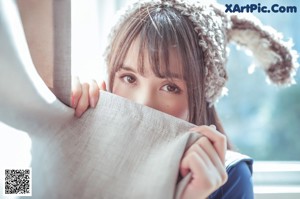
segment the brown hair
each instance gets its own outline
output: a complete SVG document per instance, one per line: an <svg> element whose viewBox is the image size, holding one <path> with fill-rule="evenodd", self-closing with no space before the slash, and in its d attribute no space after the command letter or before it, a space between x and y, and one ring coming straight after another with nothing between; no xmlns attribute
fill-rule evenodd
<svg viewBox="0 0 300 199"><path fill-rule="evenodd" d="M225 134L221 123L218 117L214 107L210 107L208 102L205 99L204 83L206 73L203 58L203 52L201 48L198 44L199 39L195 31L192 23L187 17L182 15L174 8L161 5L162 6L152 6L139 9L119 26L121 27L114 36L108 54L107 60L109 76L109 90L112 91L115 74L122 66L128 50L135 39L139 39L140 43L139 63L139 71L143 72L143 67L144 52L148 52L150 65L155 75L159 77L170 76L170 67L169 62L171 50L169 50L174 48L182 63L180 71L183 78L186 82L188 91L189 122L198 125L209 125L214 124L221 133ZM232 147L228 143L228 148Z"/></svg>

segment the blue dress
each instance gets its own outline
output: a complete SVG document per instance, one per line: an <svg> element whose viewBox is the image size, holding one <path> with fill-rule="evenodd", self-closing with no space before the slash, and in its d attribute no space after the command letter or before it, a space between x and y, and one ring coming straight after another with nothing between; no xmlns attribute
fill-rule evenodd
<svg viewBox="0 0 300 199"><path fill-rule="evenodd" d="M253 160L249 157L236 152L231 151L227 151L225 164L228 175L228 179L226 183L221 187L209 196L209 199L253 199L254 197L252 177L252 168Z"/></svg>

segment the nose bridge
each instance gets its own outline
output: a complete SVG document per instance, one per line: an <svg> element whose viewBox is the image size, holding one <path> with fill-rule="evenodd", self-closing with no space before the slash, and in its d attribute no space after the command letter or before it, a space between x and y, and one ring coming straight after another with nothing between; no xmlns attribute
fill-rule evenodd
<svg viewBox="0 0 300 199"><path fill-rule="evenodd" d="M148 106L152 108L155 108L155 95L153 91L150 87L146 87L148 88L144 88L139 91L136 95L136 102L143 105Z"/></svg>

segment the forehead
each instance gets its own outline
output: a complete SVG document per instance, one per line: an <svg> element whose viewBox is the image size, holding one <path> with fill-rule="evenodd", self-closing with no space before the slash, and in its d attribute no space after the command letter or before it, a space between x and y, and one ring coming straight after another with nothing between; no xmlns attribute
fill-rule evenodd
<svg viewBox="0 0 300 199"><path fill-rule="evenodd" d="M140 73L145 76L150 73L154 73L158 77L183 78L183 67L180 54L177 45L161 46L154 46L144 41L139 37L132 42L127 52L124 60L123 65L129 66L136 69Z"/></svg>

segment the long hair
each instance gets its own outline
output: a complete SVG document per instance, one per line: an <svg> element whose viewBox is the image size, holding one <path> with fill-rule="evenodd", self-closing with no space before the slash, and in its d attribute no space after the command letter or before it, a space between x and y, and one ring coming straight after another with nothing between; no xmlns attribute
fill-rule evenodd
<svg viewBox="0 0 300 199"><path fill-rule="evenodd" d="M143 62L144 58L144 53L147 52L152 70L157 77L170 77L171 72L169 67L175 67L168 64L174 53L174 49L181 61L180 68L176 69L181 74L187 85L188 93L188 100L189 116L188 121L196 125L209 125L214 124L221 133L225 134L224 130L215 110L214 106L209 106L205 99L204 83L206 73L203 58L203 51L198 44L199 38L194 30L193 24L187 17L182 15L175 8L164 6L152 6L144 8L138 10L125 20L112 40L107 59L109 78L109 90L112 91L115 74L122 66L128 50L133 42L138 38L140 42L138 71L142 73L144 70ZM232 147L228 142L228 148Z"/></svg>

